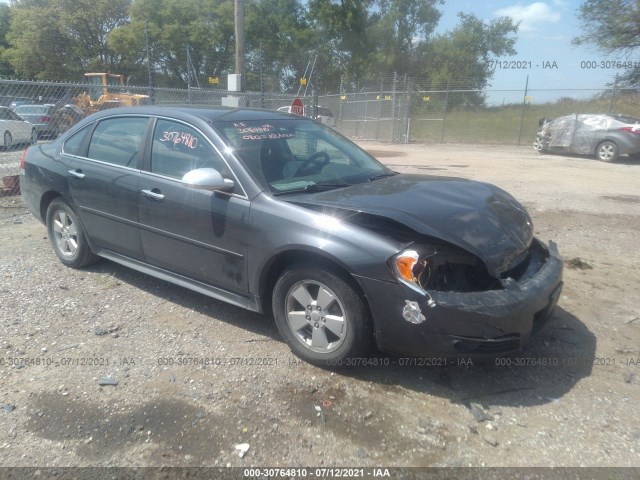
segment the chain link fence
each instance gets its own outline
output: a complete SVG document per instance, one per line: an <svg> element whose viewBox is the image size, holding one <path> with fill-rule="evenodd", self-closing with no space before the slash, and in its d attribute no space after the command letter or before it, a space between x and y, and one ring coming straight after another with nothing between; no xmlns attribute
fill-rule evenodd
<svg viewBox="0 0 640 480"><path fill-rule="evenodd" d="M303 95L257 92L230 92L213 88L190 88L186 89L111 85L107 86L109 95L100 101L99 97L106 92L100 83L73 83L0 80L0 105L7 107L1 111L0 122L13 111L24 111L27 105L49 106L48 113L28 118L37 128L38 142L53 138L92 111L128 104L154 104L158 105L185 104L276 109L290 106L294 98L302 98L306 113L319 112L334 116L330 123L344 135L361 140L375 140L394 143L429 142L528 145L534 141L540 118L552 118L573 113L622 113L640 117L640 94L637 90L613 88L607 90L567 89L528 89L527 84L515 89L470 89L460 85L435 86L422 84L406 76L395 75L372 80L357 86L343 84L339 94ZM19 194L20 159L25 147L12 140L7 143L6 131L0 131L0 145L5 149L0 155L1 196ZM93 106L87 107L90 98Z"/></svg>

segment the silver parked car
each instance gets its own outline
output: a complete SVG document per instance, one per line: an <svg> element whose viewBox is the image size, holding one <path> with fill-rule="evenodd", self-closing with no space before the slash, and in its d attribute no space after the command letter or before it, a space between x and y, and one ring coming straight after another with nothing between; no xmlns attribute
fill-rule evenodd
<svg viewBox="0 0 640 480"><path fill-rule="evenodd" d="M606 162L616 161L620 155L628 155L634 157L640 155L640 118L619 114L572 114L551 120L541 119L537 136L534 142L534 147L539 153L550 152L561 152L590 155L594 155L600 160Z"/></svg>
<svg viewBox="0 0 640 480"><path fill-rule="evenodd" d="M39 139L47 137L52 138L56 137L58 133L56 117L56 107L52 104L45 104L43 105L20 105L15 108L15 112L24 120L29 121L35 128Z"/></svg>
<svg viewBox="0 0 640 480"><path fill-rule="evenodd" d="M0 133L3 143L4 150L9 150L14 144L25 143L30 143L32 144L37 142L37 135L36 128L30 123L19 116L9 108L5 107L0 107Z"/></svg>
<svg viewBox="0 0 640 480"><path fill-rule="evenodd" d="M332 112L328 107L318 106L316 119L324 125L331 127L335 127L335 118ZM291 113L291 106L284 106L277 109L277 111L282 112ZM312 117L311 112L314 109L309 109L309 111L305 111L306 116Z"/></svg>

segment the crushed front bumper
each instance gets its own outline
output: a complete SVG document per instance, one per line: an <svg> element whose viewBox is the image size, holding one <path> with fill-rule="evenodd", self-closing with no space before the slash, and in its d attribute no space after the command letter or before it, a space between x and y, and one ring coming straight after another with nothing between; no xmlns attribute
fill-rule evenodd
<svg viewBox="0 0 640 480"><path fill-rule="evenodd" d="M546 256L538 271L520 281L507 282L505 289L476 292L447 292L429 291L426 297L400 284L358 277L367 298L372 314L378 348L386 352L420 356L429 355L456 356L463 355L478 356L503 354L519 350L532 334L541 328L551 316L562 289L562 262L555 244L551 241ZM412 323L403 317L403 311L410 301L423 315L420 323Z"/></svg>

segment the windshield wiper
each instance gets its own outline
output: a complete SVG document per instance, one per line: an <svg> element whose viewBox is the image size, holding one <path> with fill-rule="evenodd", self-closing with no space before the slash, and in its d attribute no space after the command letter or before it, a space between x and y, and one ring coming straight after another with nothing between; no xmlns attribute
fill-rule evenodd
<svg viewBox="0 0 640 480"><path fill-rule="evenodd" d="M386 172L388 173L384 173L373 176L369 178L369 181L374 181L379 179L397 175L399 173L397 172Z"/></svg>
<svg viewBox="0 0 640 480"><path fill-rule="evenodd" d="M278 191L273 193L274 196L276 196L294 193L309 193L332 190L334 189L347 187L352 185L347 183L313 183L304 187L295 189Z"/></svg>

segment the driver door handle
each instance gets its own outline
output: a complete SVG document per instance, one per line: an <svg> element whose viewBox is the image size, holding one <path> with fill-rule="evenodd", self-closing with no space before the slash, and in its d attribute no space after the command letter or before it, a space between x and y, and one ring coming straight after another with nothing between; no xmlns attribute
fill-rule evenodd
<svg viewBox="0 0 640 480"><path fill-rule="evenodd" d="M155 190L142 190L142 192L145 196L149 198L157 201L161 201L164 200L165 196L163 194L162 195L158 189L153 189Z"/></svg>
<svg viewBox="0 0 640 480"><path fill-rule="evenodd" d="M79 179L83 179L85 178L85 174L80 170L79 169L75 169L73 170L69 170L68 173L75 177Z"/></svg>

